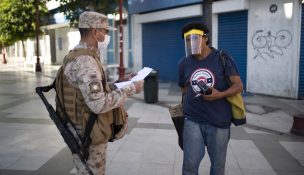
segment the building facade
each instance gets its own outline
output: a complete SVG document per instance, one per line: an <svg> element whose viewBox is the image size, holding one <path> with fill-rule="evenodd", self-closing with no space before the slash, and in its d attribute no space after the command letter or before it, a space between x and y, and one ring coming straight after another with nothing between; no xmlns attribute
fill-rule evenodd
<svg viewBox="0 0 304 175"><path fill-rule="evenodd" d="M291 98L304 98L304 9L302 0L217 0L212 3L212 46L219 49L223 49L232 55L238 67L245 91L254 93ZM124 5L124 23L123 27L124 43L124 67L129 71L137 71L146 65L159 71L159 80L177 82L177 65L180 59L185 55L184 44L181 34L181 28L190 21L203 21L203 0L172 0L168 1L158 0L127 0ZM55 12L58 4L48 9L53 12L53 21L48 25L41 27L45 34L40 37L40 57L43 64L61 64L64 57L81 39L77 28L70 28L68 21L65 21L63 14ZM21 41L6 49L8 61L17 63L21 62L30 64L36 61L35 40L26 40L23 48ZM102 53L102 63L115 65L113 71L117 73L117 67L119 63L119 31L109 32L112 38L107 51ZM114 13L109 15L110 25L119 28L118 15ZM26 56L23 55L23 49L26 49Z"/></svg>
<svg viewBox="0 0 304 175"><path fill-rule="evenodd" d="M43 33L39 39L40 53L39 55L42 66L45 64L54 64L61 65L65 55L79 43L80 39L80 34L77 27L71 27L69 21L65 19L64 14L59 10L60 2L54 0L48 1L46 5L49 11L46 25L40 26ZM108 70L109 78L114 79L118 79L119 54L119 19L118 6L113 14L104 14L108 16L110 26L115 27L118 29L117 31L110 31L109 34L111 37L111 42L110 42L107 50L101 50L101 61ZM34 66L37 60L36 57L36 44L35 39L29 39L24 42L24 48L19 40L11 46L6 48L7 58L9 63L21 64ZM128 23L130 19L128 16L127 2L125 1L123 12L123 32L124 40L123 44L124 66L128 71L133 65L132 53L130 47L130 32ZM25 49L26 55L22 54Z"/></svg>
<svg viewBox="0 0 304 175"><path fill-rule="evenodd" d="M221 1L214 1L212 5L212 45L216 48L225 50L232 55L238 67L246 92L292 98L304 98L304 69L303 12L303 3L298 0L223 0ZM159 0L153 1L129 0L129 14L131 15L132 39L132 47L134 63L134 70L138 70L144 66L149 66L155 69L159 70L159 79L169 81L177 81L177 65L180 59L185 55L184 46L184 42L181 36L181 30L182 26L191 21L202 21L202 0L181 0L163 1Z"/></svg>

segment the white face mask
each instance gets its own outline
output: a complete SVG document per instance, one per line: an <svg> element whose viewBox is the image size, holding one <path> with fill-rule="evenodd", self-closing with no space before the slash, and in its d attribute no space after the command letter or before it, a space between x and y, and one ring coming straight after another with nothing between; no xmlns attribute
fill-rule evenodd
<svg viewBox="0 0 304 175"><path fill-rule="evenodd" d="M110 36L106 34L104 35L105 37L103 42L98 41L98 49L101 50L106 49L107 48L110 41Z"/></svg>

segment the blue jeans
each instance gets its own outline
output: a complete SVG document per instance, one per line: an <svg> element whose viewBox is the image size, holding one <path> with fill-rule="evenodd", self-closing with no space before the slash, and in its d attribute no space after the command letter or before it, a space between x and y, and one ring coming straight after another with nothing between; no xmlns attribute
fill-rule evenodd
<svg viewBox="0 0 304 175"><path fill-rule="evenodd" d="M201 124L190 120L186 118L185 119L183 133L183 150L184 154L182 175L198 175L199 165L205 154L205 146L207 147L207 151L209 155L211 163L210 175L225 175L225 166L227 149L227 145L230 138L230 128L224 129L218 128L209 124Z"/></svg>

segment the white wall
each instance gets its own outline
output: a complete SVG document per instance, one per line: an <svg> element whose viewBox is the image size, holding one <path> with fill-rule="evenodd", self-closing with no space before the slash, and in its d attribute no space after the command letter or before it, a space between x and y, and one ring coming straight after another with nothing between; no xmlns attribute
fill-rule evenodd
<svg viewBox="0 0 304 175"><path fill-rule="evenodd" d="M56 59L56 64L61 64L65 55L79 43L80 39L80 35L78 29L69 27L68 22L63 24L58 24L46 26L42 26L42 30L46 30L55 29L55 39ZM23 64L25 62L29 62L32 60L36 61L35 57L36 55L36 42L35 38L24 41L26 52L26 57L22 57L23 53L23 49L22 46L21 41L16 42L11 46L7 48L7 59L9 63L19 63ZM40 60L45 64L51 64L50 35L39 35L40 56ZM61 47L59 47L59 40L61 40Z"/></svg>
<svg viewBox="0 0 304 175"><path fill-rule="evenodd" d="M40 52L41 58L44 64L51 64L51 60L50 43L50 39L49 35L44 35L40 37L39 45L40 47ZM34 55L36 55L35 53Z"/></svg>
<svg viewBox="0 0 304 175"><path fill-rule="evenodd" d="M34 40L27 40L26 43L27 48L26 46L27 50L26 55L27 60L28 59L32 57L34 54L35 56L35 48L36 46Z"/></svg>
<svg viewBox="0 0 304 175"><path fill-rule="evenodd" d="M123 51L124 67L126 68L130 67L128 66L129 58L129 29L128 25L124 25L123 28Z"/></svg>
<svg viewBox="0 0 304 175"><path fill-rule="evenodd" d="M80 35L78 29L74 28L70 28L67 26L68 27L64 27L55 29L55 39L56 57L56 62L57 64L61 64L66 54L78 44L80 40Z"/></svg>
<svg viewBox="0 0 304 175"><path fill-rule="evenodd" d="M15 42L11 47L10 45L7 49L8 53L7 51L8 62L17 64L18 63L23 64L24 62L28 62L28 63L32 62L36 62L36 57L35 59L36 53L36 42L35 38L31 38L33 39L28 39L24 41L24 45L26 52L26 56L23 56L23 51L22 42L20 41ZM49 35L41 35L43 36L39 36L40 61L44 63L49 64L51 63L50 52L50 40Z"/></svg>
<svg viewBox="0 0 304 175"><path fill-rule="evenodd" d="M270 95L286 97L296 98L298 90L299 52L300 24L300 8L298 0L269 0L265 1L261 0L251 0L249 6L248 19L249 17L248 34L248 53L247 90L251 92ZM284 6L283 4L289 2L293 2L292 16L289 20L285 15ZM271 4L277 4L277 10L274 14L269 11Z"/></svg>

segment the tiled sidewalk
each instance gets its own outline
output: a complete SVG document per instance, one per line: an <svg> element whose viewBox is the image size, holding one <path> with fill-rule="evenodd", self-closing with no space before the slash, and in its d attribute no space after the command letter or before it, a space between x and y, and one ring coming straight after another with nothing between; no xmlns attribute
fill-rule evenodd
<svg viewBox="0 0 304 175"><path fill-rule="evenodd" d="M70 153L57 130L50 119L46 110L41 101L34 91L35 86L47 85L52 82L58 66L45 66L43 73L36 74L32 70L13 65L0 65L0 175L20 175L35 174L42 175L65 174L74 174ZM304 137L296 136L289 133L293 114L303 112L304 101L284 99L255 95L245 97L247 108L248 125L241 127L232 127L227 157L226 174L231 175L304 175ZM181 175L182 152L177 145L177 137L167 107L179 103L180 99L178 87L172 83L159 83L159 102L155 104L144 103L143 94L136 95L129 99L126 104L129 115L129 132L123 139L109 144L107 158L107 175ZM210 165L207 152L200 168L200 174L205 175L209 174ZM49 101L54 101L54 93L45 94Z"/></svg>

